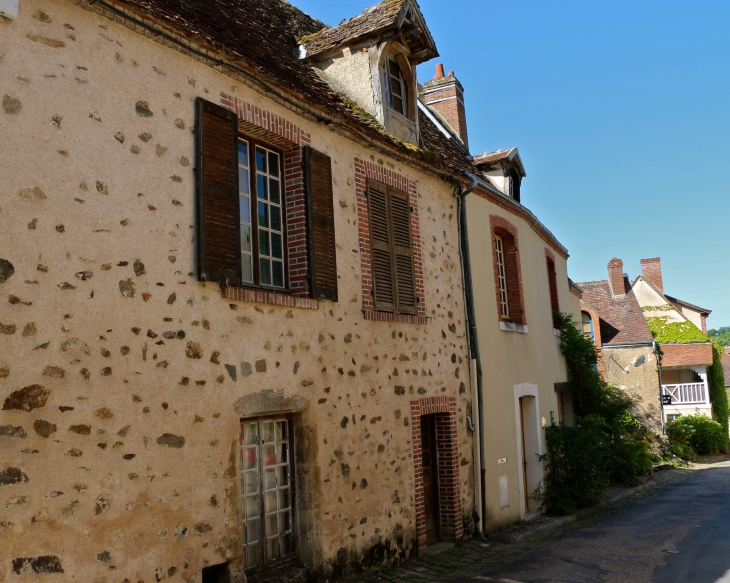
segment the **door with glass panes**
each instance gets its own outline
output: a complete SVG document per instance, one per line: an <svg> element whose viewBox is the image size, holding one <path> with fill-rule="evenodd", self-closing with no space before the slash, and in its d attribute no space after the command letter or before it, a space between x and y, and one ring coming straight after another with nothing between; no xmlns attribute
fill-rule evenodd
<svg viewBox="0 0 730 583"><path fill-rule="evenodd" d="M293 527L293 482L291 458L291 447L292 443L290 421L286 418L268 418L241 421L240 448L243 495L243 537L245 570L266 566L295 557Z"/></svg>

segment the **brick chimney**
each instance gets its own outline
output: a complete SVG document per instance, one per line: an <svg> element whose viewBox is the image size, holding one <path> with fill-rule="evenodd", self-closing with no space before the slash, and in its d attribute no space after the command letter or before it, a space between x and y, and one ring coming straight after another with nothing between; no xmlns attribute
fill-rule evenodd
<svg viewBox="0 0 730 583"><path fill-rule="evenodd" d="M612 291L613 296L618 296L625 295L626 293L623 270L623 261L617 258L613 258L608 264L609 283Z"/></svg>
<svg viewBox="0 0 730 583"><path fill-rule="evenodd" d="M653 284L663 293L663 283L660 258L651 258L649 259L642 259L641 262L642 272L643 276Z"/></svg>
<svg viewBox="0 0 730 583"><path fill-rule="evenodd" d="M463 87L451 70L445 77L443 64L438 63L436 67L436 73L433 79L424 83L422 87L422 96L425 103L440 114L462 141L468 151L468 140L464 99L463 95L464 91Z"/></svg>

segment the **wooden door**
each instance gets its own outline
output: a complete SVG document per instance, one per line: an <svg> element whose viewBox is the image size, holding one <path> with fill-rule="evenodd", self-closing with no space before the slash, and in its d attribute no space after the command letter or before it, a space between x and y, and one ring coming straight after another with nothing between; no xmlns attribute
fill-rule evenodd
<svg viewBox="0 0 730 583"><path fill-rule="evenodd" d="M426 530L426 544L430 545L438 542L440 538L438 471L435 423L435 415L426 415L421 417L422 466L423 470L424 499Z"/></svg>
<svg viewBox="0 0 730 583"><path fill-rule="evenodd" d="M523 483L524 509L525 513L529 513L529 502L527 478L527 460L526 451L525 428L525 422L523 402L523 398L519 398L520 412L521 438L522 463Z"/></svg>

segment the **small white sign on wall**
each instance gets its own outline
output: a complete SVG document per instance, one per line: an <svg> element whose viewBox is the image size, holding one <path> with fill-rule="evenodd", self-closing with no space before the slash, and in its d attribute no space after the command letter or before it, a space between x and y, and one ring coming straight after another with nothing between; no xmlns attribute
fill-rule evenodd
<svg viewBox="0 0 730 583"><path fill-rule="evenodd" d="M18 15L18 0L0 0L0 15L4 16L11 19L17 19Z"/></svg>

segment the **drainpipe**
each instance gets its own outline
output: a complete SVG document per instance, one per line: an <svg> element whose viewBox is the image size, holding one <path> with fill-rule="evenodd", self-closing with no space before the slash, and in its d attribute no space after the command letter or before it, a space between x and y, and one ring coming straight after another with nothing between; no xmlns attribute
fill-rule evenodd
<svg viewBox="0 0 730 583"><path fill-rule="evenodd" d="M653 344L653 349L657 359L657 367L659 383L660 400L661 414L662 432L665 436L666 434L665 411L663 397L663 389L662 376L661 361L659 351L659 347L656 341L654 339Z"/></svg>
<svg viewBox="0 0 730 583"><path fill-rule="evenodd" d="M466 325L467 329L467 342L470 361L470 379L472 387L476 386L476 393L477 411L476 420L473 424L474 459L479 461L479 471L475 473L475 497L481 509L480 516L480 531L484 537L486 524L486 464L481 439L482 429L484 425L483 394L482 369L478 342L476 321L474 305L469 243L468 238L466 207L466 198L476 187L480 181L477 177L465 172L465 176L473 182L465 191L459 187L456 193L458 208L459 249L461 262ZM474 384L474 373L477 377ZM471 413L474 414L474 406Z"/></svg>

